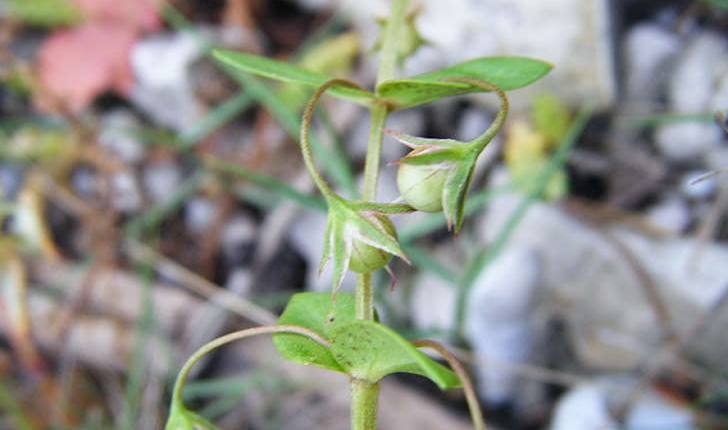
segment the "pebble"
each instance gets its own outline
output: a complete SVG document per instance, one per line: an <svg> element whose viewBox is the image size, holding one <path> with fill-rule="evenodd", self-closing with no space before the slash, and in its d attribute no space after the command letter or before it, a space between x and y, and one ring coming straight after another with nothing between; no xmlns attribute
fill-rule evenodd
<svg viewBox="0 0 728 430"><path fill-rule="evenodd" d="M18 193L23 183L24 177L23 168L17 165L9 164L0 164L0 196L4 200L12 200Z"/></svg>
<svg viewBox="0 0 728 430"><path fill-rule="evenodd" d="M257 225L250 217L242 214L234 215L222 228L221 239L221 245L222 253L224 258L230 266L244 265L251 262L253 258L253 250L254 244L257 238Z"/></svg>
<svg viewBox="0 0 728 430"><path fill-rule="evenodd" d="M648 209L647 214L647 218L654 226L664 230L675 235L679 235L685 232L691 223L691 216L690 209L686 201L679 196L674 195L664 199Z"/></svg>
<svg viewBox="0 0 728 430"><path fill-rule="evenodd" d="M607 406L607 400L605 394L596 384L590 383L586 383L572 389L559 400L556 406L550 425L550 430L576 430L599 429L617 429L617 424L610 416Z"/></svg>
<svg viewBox="0 0 728 430"><path fill-rule="evenodd" d="M195 97L189 73L189 69L193 62L201 56L202 50L198 42L190 35L182 33L154 35L139 42L132 49L131 62L137 83L130 96L131 102L158 124L180 131L199 118L204 109Z"/></svg>
<svg viewBox="0 0 728 430"><path fill-rule="evenodd" d="M509 238L506 249L528 247L537 251L542 263L545 298L542 311L556 313L568 323L570 340L582 365L612 369L631 369L638 365L644 356L659 346L661 330L656 321L655 314L644 295L644 289L624 255L597 230L583 223L557 206L534 201ZM725 287L725 263L728 259L728 246L719 242L703 244L696 257L697 241L692 238L655 238L614 224L607 231L628 250L655 284L660 286L660 296L669 308L676 325L686 324L710 305ZM483 243L489 243L504 227L523 197L505 193L493 198L486 211L474 219ZM728 353L728 344L717 337L725 331L725 323L716 321L715 332L707 333L691 342L688 353L695 354L707 363L720 364Z"/></svg>
<svg viewBox="0 0 728 430"><path fill-rule="evenodd" d="M700 427L696 426L688 405L682 405L668 399L663 395L653 389L647 389L642 392L642 394L629 411L625 419L625 427L629 429L669 429L696 430Z"/></svg>
<svg viewBox="0 0 728 430"><path fill-rule="evenodd" d="M725 64L721 65L721 58L728 56L728 42L723 35L707 31L703 31L693 36L685 49L676 61L670 78L667 95L673 111L689 113L699 113L708 109L712 96L716 89L719 80L724 79L724 73L728 71Z"/></svg>
<svg viewBox="0 0 728 430"><path fill-rule="evenodd" d="M97 195L99 185L98 182L98 178L95 169L87 165L79 165L73 169L70 175L70 181L73 191L82 198L91 198Z"/></svg>
<svg viewBox="0 0 728 430"><path fill-rule="evenodd" d="M132 172L128 171L122 171L110 175L111 203L114 208L120 212L125 213L133 213L140 209L142 205L142 198L136 178Z"/></svg>
<svg viewBox="0 0 728 430"><path fill-rule="evenodd" d="M206 197L200 197L193 197L185 206L185 222L188 229L192 232L198 234L202 234L206 233L213 223L218 212L218 208L214 201Z"/></svg>
<svg viewBox="0 0 728 430"><path fill-rule="evenodd" d="M685 122L665 125L658 127L654 134L655 143L661 154L671 161L676 162L689 162L708 155L714 150L719 147L720 141L723 137L723 131L713 123L695 122Z"/></svg>
<svg viewBox="0 0 728 430"><path fill-rule="evenodd" d="M417 276L413 285L409 306L412 323L416 329L426 331L439 331L450 332L455 329L457 288L430 271L422 270Z"/></svg>
<svg viewBox="0 0 728 430"><path fill-rule="evenodd" d="M681 45L680 39L677 35L654 23L644 23L636 25L629 29L624 38L624 60L626 69L625 76L625 95L632 101L643 101L650 102L657 97L660 83L664 81L668 68L664 67L669 60L676 55Z"/></svg>
<svg viewBox="0 0 728 430"><path fill-rule="evenodd" d="M174 192L182 181L182 174L180 166L174 161L164 161L147 165L143 172L143 180L144 188L152 202L162 202L167 200Z"/></svg>
<svg viewBox="0 0 728 430"><path fill-rule="evenodd" d="M225 289L241 297L249 297L252 287L253 275L251 270L247 268L236 267L231 271L226 280L224 285Z"/></svg>
<svg viewBox="0 0 728 430"><path fill-rule="evenodd" d="M141 127L140 123L132 113L124 109L115 109L104 115L101 119L101 130L97 138L98 143L102 146L112 151L120 158L126 162L131 164L135 164L141 161L145 155L145 147L135 134Z"/></svg>
<svg viewBox="0 0 728 430"><path fill-rule="evenodd" d="M695 181L699 178L709 173L707 170L696 170L684 174L681 178L679 188L683 195L692 199L707 199L714 195L718 186L718 177L716 176L707 177L701 180Z"/></svg>
<svg viewBox="0 0 728 430"><path fill-rule="evenodd" d="M484 362L476 368L478 389L481 399L491 404L504 404L513 400L517 395L517 379L513 374L502 369L488 364L489 360L514 364L521 364L529 361L534 339L534 325L533 316L537 301L542 272L537 254L530 248L514 248L505 250L488 265L475 281L467 302L465 326L465 333L476 355Z"/></svg>

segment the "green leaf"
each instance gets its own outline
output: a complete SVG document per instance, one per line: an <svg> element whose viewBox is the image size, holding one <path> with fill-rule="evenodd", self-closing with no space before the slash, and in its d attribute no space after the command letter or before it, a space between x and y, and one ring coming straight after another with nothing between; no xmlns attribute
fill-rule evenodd
<svg viewBox="0 0 728 430"><path fill-rule="evenodd" d="M348 374L354 377L374 382L389 374L397 372L405 372L425 376L434 382L442 389L460 387L460 381L456 374L419 351L410 343L392 330L381 324L372 321L360 320L351 320L337 323L331 334L331 351L338 362Z"/></svg>
<svg viewBox="0 0 728 430"><path fill-rule="evenodd" d="M470 162L465 162L461 163L449 173L443 194L443 209L449 228L453 226L455 235L459 234L462 224L464 213L465 198L469 188L475 168L475 159Z"/></svg>
<svg viewBox="0 0 728 430"><path fill-rule="evenodd" d="M302 326L316 332L326 339L330 339L332 329L341 322L353 319L355 314L354 295L343 293L337 295L337 299L334 303L331 293L298 293L292 297L277 324ZM293 362L306 365L312 365L341 372L345 371L339 364L328 349L307 337L296 334L276 333L273 337L274 344L283 357Z"/></svg>
<svg viewBox="0 0 728 430"><path fill-rule="evenodd" d="M484 57L467 61L448 67L419 75L406 79L389 80L379 85L377 89L377 94L394 109L408 108L416 105L433 101L444 97L483 91L483 89L463 83L442 81L449 78L468 77L487 81L504 90L516 89L527 85L539 79L551 70L552 65L540 60L521 57Z"/></svg>
<svg viewBox="0 0 728 430"><path fill-rule="evenodd" d="M319 87L335 77L322 73L312 71L287 63L259 56L232 51L214 50L213 56L222 63L237 69L275 80L315 87ZM329 89L329 94L371 108L377 97L372 93L355 88L342 86L336 86Z"/></svg>
<svg viewBox="0 0 728 430"><path fill-rule="evenodd" d="M62 0L8 0L8 5L10 14L24 23L45 27L54 27L66 25L73 25L83 20L83 14L73 2Z"/></svg>

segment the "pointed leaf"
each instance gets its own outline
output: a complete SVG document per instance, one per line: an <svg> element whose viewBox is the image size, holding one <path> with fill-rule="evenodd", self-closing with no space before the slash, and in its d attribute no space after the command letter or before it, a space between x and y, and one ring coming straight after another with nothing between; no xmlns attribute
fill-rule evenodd
<svg viewBox="0 0 728 430"><path fill-rule="evenodd" d="M353 246L353 232L346 230L346 221L339 221L334 227L332 231L333 236L332 240L333 256L333 282L332 293L334 298L342 282L348 268Z"/></svg>
<svg viewBox="0 0 728 430"><path fill-rule="evenodd" d="M402 164L419 165L431 165L433 166L439 163L443 164L444 169L448 164L459 164L464 152L457 149L443 149L445 150L423 151L416 153L411 153L397 161Z"/></svg>
<svg viewBox="0 0 728 430"><path fill-rule="evenodd" d="M331 293L298 293L291 298L277 324L302 326L316 332L328 340L331 336L331 331L336 324L353 319L355 313L354 304L354 296L346 293L340 293L334 303ZM273 337L274 344L283 357L293 362L306 365L313 365L332 370L343 372L343 368L338 364L329 350L318 343L302 335L285 333L275 333Z"/></svg>
<svg viewBox="0 0 728 430"><path fill-rule="evenodd" d="M287 63L260 56L232 51L215 50L213 54L216 59L228 66L271 79L314 87L319 87L335 77L323 73L315 72ZM375 95L369 92L347 86L334 86L327 92L331 95L369 107L373 105L376 99Z"/></svg>
<svg viewBox="0 0 728 430"><path fill-rule="evenodd" d="M450 148L458 147L463 145L463 142L452 139L443 139L425 138L414 136L395 130L385 129L384 131L390 135L396 140L405 145L413 149L425 146L430 146Z"/></svg>
<svg viewBox="0 0 728 430"><path fill-rule="evenodd" d="M459 233L462 223L464 211L465 198L467 194L473 174L475 160L471 163L462 163L449 174L443 193L443 211L449 228L455 227L453 232L457 235Z"/></svg>
<svg viewBox="0 0 728 430"><path fill-rule="evenodd" d="M325 265L331 257L331 244L333 239L332 236L332 220L328 217L325 229L324 238L324 245L322 255L320 259L318 270L319 277L323 270Z"/></svg>
<svg viewBox="0 0 728 430"><path fill-rule="evenodd" d="M376 225L371 221L362 216L357 214L357 218L350 219L349 222L355 222L355 227L359 232L356 238L367 244L385 251L402 259L407 260L406 256L400 247L395 237L386 232L383 227Z"/></svg>
<svg viewBox="0 0 728 430"><path fill-rule="evenodd" d="M401 79L386 81L379 85L377 89L377 94L395 109L401 109L436 100L444 97L475 92L484 92L481 88L462 83L440 81L443 79L459 77L469 77L487 81L505 90L511 90L525 86L544 76L554 66L540 60L521 57L483 57L464 62L448 67L412 77L408 79Z"/></svg>
<svg viewBox="0 0 728 430"><path fill-rule="evenodd" d="M419 351L410 343L392 330L381 324L372 321L358 320L350 320L336 325L331 334L331 352L347 373L354 377L374 382L389 374L397 372L404 372L417 374L427 377L438 385L442 389L460 387L460 381L456 374Z"/></svg>

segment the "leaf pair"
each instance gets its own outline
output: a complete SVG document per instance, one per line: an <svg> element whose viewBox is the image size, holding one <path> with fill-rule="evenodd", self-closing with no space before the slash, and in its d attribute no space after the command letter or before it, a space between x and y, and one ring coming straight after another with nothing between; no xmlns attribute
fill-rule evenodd
<svg viewBox="0 0 728 430"><path fill-rule="evenodd" d="M377 322L354 319L355 309L354 296L344 293L340 293L336 301L332 301L332 296L327 293L299 293L292 297L278 322L279 324L303 326L315 332L330 342L328 348L304 336L285 333L276 333L273 338L276 347L286 359L300 364L311 365L349 374L354 377L372 382L376 382L386 375L397 372L404 372L418 374L429 378L442 389L460 387L460 379L451 371L428 357L394 331Z"/></svg>
<svg viewBox="0 0 728 430"><path fill-rule="evenodd" d="M489 90L466 82L446 81L450 78L461 77L484 80L504 90L511 90L525 86L541 78L551 69L552 65L543 61L524 57L482 57L437 70L414 76L407 79L394 79L383 82L377 87L376 92L370 92L360 88L338 86L331 89L331 95L371 108L375 103L384 103L392 110L404 109L450 96L479 92ZM276 80L310 86L317 88L336 77L323 73L313 72L291 64L249 54L231 51L215 50L214 55L219 61L240 70Z"/></svg>

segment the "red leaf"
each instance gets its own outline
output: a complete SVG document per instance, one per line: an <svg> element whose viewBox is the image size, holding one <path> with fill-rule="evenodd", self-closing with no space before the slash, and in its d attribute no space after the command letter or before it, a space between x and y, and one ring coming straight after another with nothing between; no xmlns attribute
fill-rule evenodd
<svg viewBox="0 0 728 430"><path fill-rule="evenodd" d="M77 112L86 107L96 96L109 89L113 89L122 95L128 94L135 82L129 63L129 53L137 38L137 32L130 27L123 25L114 25L106 23L92 23L87 25L57 32L49 37L40 49L37 63L39 80L47 95L59 101L72 111Z"/></svg>

